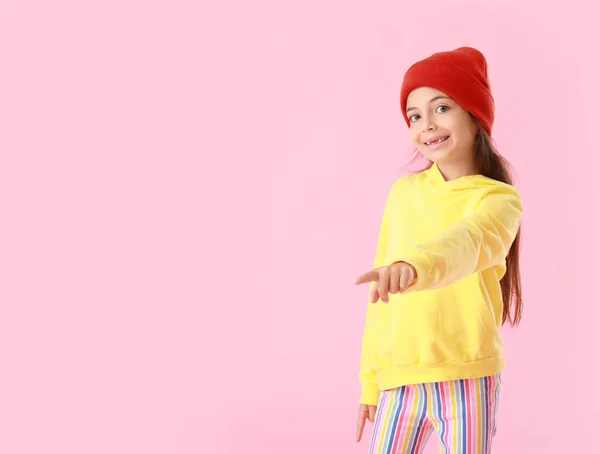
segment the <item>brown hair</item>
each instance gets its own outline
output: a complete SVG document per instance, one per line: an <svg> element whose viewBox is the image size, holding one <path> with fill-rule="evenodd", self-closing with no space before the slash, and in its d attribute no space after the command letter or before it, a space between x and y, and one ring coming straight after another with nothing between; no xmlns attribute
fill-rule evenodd
<svg viewBox="0 0 600 454"><path fill-rule="evenodd" d="M503 303L502 324L509 322L511 326L517 326L521 321L523 309L519 260L519 253L521 234L520 227L506 259L506 273L500 281ZM498 153L493 141L483 126L475 117L471 115L477 127L477 131L474 144L476 157L480 174L498 181L508 184L513 185L513 180L511 171L512 167L509 162ZM430 162L429 167L434 163Z"/></svg>

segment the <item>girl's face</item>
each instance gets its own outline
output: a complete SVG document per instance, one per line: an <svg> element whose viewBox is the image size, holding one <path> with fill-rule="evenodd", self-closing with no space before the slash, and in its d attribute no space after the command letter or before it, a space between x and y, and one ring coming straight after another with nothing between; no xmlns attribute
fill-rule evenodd
<svg viewBox="0 0 600 454"><path fill-rule="evenodd" d="M466 110L446 94L436 89L428 87L421 87L412 91L407 98L407 116L410 122L410 137L421 154L435 163L451 163L455 164L470 163L474 160L474 145L477 129L476 124Z"/></svg>

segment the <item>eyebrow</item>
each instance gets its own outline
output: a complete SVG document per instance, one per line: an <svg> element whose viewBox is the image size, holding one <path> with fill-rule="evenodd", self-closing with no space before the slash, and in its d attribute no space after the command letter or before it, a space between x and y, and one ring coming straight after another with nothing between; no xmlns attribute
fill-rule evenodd
<svg viewBox="0 0 600 454"><path fill-rule="evenodd" d="M442 99L452 99L448 97L443 95L440 95L433 98L429 101L430 104L437 100ZM407 113L412 110L416 110L418 108L414 107L410 107L406 109L406 111Z"/></svg>

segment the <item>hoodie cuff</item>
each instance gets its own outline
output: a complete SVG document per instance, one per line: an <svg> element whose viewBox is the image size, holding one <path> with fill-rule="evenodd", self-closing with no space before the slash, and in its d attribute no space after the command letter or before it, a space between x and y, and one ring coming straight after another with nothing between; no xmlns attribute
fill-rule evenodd
<svg viewBox="0 0 600 454"><path fill-rule="evenodd" d="M385 265L389 266L398 262L404 262L414 266L416 273L416 278L413 284L408 287L404 293L407 293L413 291L426 290L432 268L432 264L426 256L419 253L412 252L405 255L391 256Z"/></svg>
<svg viewBox="0 0 600 454"><path fill-rule="evenodd" d="M360 402L361 404L370 405L378 405L379 401L380 394L380 390L377 384L364 383L362 386Z"/></svg>

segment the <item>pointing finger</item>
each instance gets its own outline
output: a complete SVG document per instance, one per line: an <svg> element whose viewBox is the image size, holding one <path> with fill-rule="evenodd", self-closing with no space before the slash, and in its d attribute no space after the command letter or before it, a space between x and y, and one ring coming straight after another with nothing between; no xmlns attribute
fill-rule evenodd
<svg viewBox="0 0 600 454"><path fill-rule="evenodd" d="M356 437L356 442L360 442L365 424L365 417L364 415L360 415L358 419Z"/></svg>
<svg viewBox="0 0 600 454"><path fill-rule="evenodd" d="M374 269L360 276L355 282L356 285L358 285L378 280L378 276L379 274L376 269Z"/></svg>

